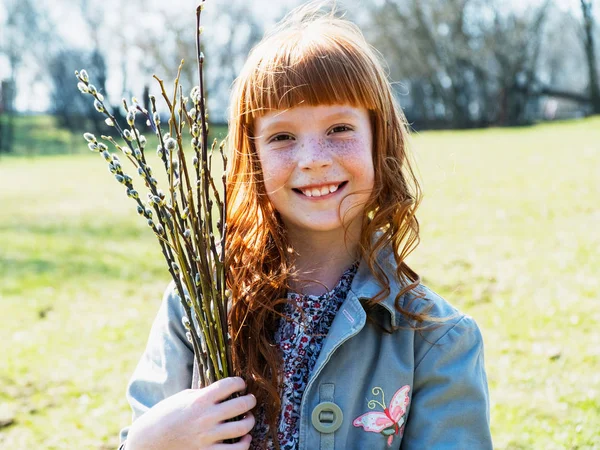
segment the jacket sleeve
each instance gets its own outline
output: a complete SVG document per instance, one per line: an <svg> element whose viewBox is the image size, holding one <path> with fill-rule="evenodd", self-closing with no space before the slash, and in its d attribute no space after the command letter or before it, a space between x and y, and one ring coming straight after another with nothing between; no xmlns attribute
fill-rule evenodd
<svg viewBox="0 0 600 450"><path fill-rule="evenodd" d="M182 323L182 318L185 314L178 295L174 291L172 282L165 292L160 308L152 325L147 345L128 384L126 396L132 410L132 422L142 415L161 400L191 387L193 366L193 349L186 337L186 331ZM120 433L121 446L127 438L129 427L124 427Z"/></svg>
<svg viewBox="0 0 600 450"><path fill-rule="evenodd" d="M428 345L428 349L420 360L416 361L412 401L402 441L402 450L423 449L457 449L484 450L493 449L489 421L489 396L484 364L483 342L481 334L474 320L468 316L464 316L434 343Z"/></svg>

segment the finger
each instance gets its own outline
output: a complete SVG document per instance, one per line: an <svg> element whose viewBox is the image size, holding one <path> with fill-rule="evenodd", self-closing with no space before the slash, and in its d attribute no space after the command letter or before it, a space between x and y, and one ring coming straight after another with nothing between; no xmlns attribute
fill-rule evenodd
<svg viewBox="0 0 600 450"><path fill-rule="evenodd" d="M251 434L246 434L241 440L236 443L232 444L226 444L222 443L220 444L216 444L211 447L211 450L245 450L249 449L250 444L252 440Z"/></svg>
<svg viewBox="0 0 600 450"><path fill-rule="evenodd" d="M246 413L256 406L257 402L256 397L252 394L249 394L242 396L225 401L214 406L212 413L215 418L219 421L223 421L231 419Z"/></svg>
<svg viewBox="0 0 600 450"><path fill-rule="evenodd" d="M241 377L229 377L215 382L203 389L203 396L215 404L225 400L235 393L244 391L246 388L246 383Z"/></svg>
<svg viewBox="0 0 600 450"><path fill-rule="evenodd" d="M217 426L214 434L215 440L224 440L242 437L251 431L255 424L255 418L250 412L245 418L235 421L225 422Z"/></svg>

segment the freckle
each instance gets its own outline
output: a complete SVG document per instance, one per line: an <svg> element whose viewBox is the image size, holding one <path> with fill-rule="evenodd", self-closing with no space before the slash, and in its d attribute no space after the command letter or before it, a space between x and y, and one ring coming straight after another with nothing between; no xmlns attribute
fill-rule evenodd
<svg viewBox="0 0 600 450"><path fill-rule="evenodd" d="M353 141L351 142L347 142L341 143L336 146L336 150L340 156L347 158L355 158L360 151L359 148L361 144L360 142Z"/></svg>

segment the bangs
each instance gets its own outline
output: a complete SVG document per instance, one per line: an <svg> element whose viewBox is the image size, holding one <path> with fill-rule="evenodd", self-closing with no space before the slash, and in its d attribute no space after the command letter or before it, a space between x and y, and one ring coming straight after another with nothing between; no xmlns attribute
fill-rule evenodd
<svg viewBox="0 0 600 450"><path fill-rule="evenodd" d="M374 63L367 55L371 52L365 52L365 48L351 39L340 39L339 33L333 38L322 32L312 33L304 30L294 36L285 36L281 39L270 39L263 43L253 64L253 70L246 79L245 99L242 99L242 113L251 121L273 110L280 110L304 105L309 106L339 104L346 104L371 110L377 109L380 102L377 88L369 84L380 78Z"/></svg>

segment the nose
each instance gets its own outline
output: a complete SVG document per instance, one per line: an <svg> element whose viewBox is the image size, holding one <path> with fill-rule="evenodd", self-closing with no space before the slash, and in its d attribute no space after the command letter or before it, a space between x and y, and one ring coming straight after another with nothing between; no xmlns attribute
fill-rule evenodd
<svg viewBox="0 0 600 450"><path fill-rule="evenodd" d="M332 162L332 155L330 149L328 149L326 143L318 139L309 139L300 146L298 162L300 168L305 171L315 170L331 166Z"/></svg>

